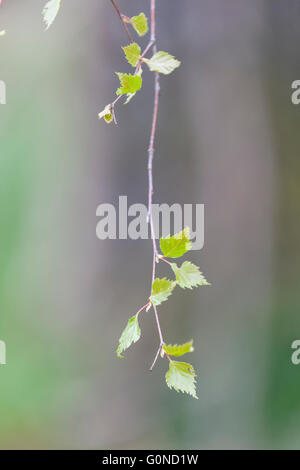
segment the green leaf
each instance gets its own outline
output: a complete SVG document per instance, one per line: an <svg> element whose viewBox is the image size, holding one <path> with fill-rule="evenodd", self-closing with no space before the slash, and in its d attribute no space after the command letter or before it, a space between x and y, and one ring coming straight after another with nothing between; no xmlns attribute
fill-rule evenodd
<svg viewBox="0 0 300 470"><path fill-rule="evenodd" d="M168 355L173 356L181 356L187 353L193 352L194 351L193 344L193 340L190 341L182 345L176 345L178 344L172 345L165 345L164 344L163 349Z"/></svg>
<svg viewBox="0 0 300 470"><path fill-rule="evenodd" d="M188 261L184 261L180 268L174 263L170 264L176 276L177 283L182 289L187 288L191 289L194 287L198 286L211 285L205 278L202 273L197 266Z"/></svg>
<svg viewBox="0 0 300 470"><path fill-rule="evenodd" d="M132 343L136 343L140 338L141 334L141 332L138 321L138 317L136 315L129 319L129 320L119 340L119 344L118 348L116 352L119 358L123 358L122 353L124 351L130 347Z"/></svg>
<svg viewBox="0 0 300 470"><path fill-rule="evenodd" d="M98 114L99 119L103 118L104 119L106 123L111 123L113 120L113 116L111 108L111 106L110 104L106 106L103 111Z"/></svg>
<svg viewBox="0 0 300 470"><path fill-rule="evenodd" d="M189 394L198 400L196 393L196 383L195 379L196 375L192 365L187 363L183 362L170 361L169 365L169 369L166 375L166 381L169 388L174 389L178 392L181 391L181 392Z"/></svg>
<svg viewBox="0 0 300 470"><path fill-rule="evenodd" d="M141 49L139 45L136 43L131 43L131 44L122 48L125 54L126 58L130 65L131 65L134 67L136 67L138 63L141 53Z"/></svg>
<svg viewBox="0 0 300 470"><path fill-rule="evenodd" d="M133 27L138 34L140 36L144 36L148 31L148 21L146 15L143 13L141 13L137 16L135 16L131 18L131 23Z"/></svg>
<svg viewBox="0 0 300 470"><path fill-rule="evenodd" d="M180 257L188 251L189 251L191 247L190 236L190 231L187 226L183 231L178 233L171 237L169 235L165 238L160 238L160 246L161 250L165 257L172 258L176 258Z"/></svg>
<svg viewBox="0 0 300 470"><path fill-rule="evenodd" d="M140 90L142 85L142 77L136 74L136 75L117 73L118 76L120 81L121 87L117 90L116 94L119 95L131 93L134 93Z"/></svg>
<svg viewBox="0 0 300 470"><path fill-rule="evenodd" d="M136 94L136 92L134 93L127 93L127 97L124 103L124 104L128 104ZM140 67L136 74L137 75L141 76L142 74L142 67Z"/></svg>
<svg viewBox="0 0 300 470"><path fill-rule="evenodd" d="M151 297L150 295L150 300L153 305L159 305L163 302L166 301L171 294L176 284L176 282L168 280L169 279L164 278L160 279L161 278L156 278L153 283L152 288Z"/></svg>
<svg viewBox="0 0 300 470"><path fill-rule="evenodd" d="M173 72L176 68L180 66L181 62L175 59L174 56L162 51L159 51L154 54L151 59L143 59L143 60L148 66L151 71L155 71L164 74L169 74Z"/></svg>
<svg viewBox="0 0 300 470"><path fill-rule="evenodd" d="M51 0L46 3L42 13L44 22L45 22L46 26L46 30L51 26L55 19L57 15L61 5L61 0Z"/></svg>

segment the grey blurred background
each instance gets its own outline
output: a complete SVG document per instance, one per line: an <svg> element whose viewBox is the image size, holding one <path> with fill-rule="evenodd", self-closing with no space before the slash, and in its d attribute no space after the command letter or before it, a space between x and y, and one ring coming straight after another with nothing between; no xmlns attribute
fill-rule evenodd
<svg viewBox="0 0 300 470"><path fill-rule="evenodd" d="M182 65L173 75L161 78L161 96L154 168L155 189L154 202L205 203L205 247L189 256L203 270L213 287L176 292L159 311L166 342L182 342L194 337L195 351L190 360L198 372L198 401L169 390L164 381L166 362L161 360L151 374L148 369L159 343L152 310L141 317L142 337L121 362L114 353L121 330L149 294L151 274L151 243L147 241L101 241L96 239L96 207L103 202L117 203L119 195L128 195L128 203L147 203L147 151L153 104L153 76L145 71L143 89L129 105L117 107L119 127L99 122L96 115L111 100L118 84L114 71L130 71L121 49L128 41L109 0L64 1L56 21L46 34L40 16L45 0L5 1L0 12L0 29L6 29L7 35L0 39L0 79L7 83L7 106L0 106L0 203L0 337L7 345L7 366L0 366L0 448L92 448L129 449L300 448L300 370L291 363L291 341L300 338L299 251L299 139L300 109L291 104L291 83L299 77L300 1L294 0L157 0L157 46L182 60ZM128 17L143 11L149 16L149 0L118 0L121 9Z"/></svg>

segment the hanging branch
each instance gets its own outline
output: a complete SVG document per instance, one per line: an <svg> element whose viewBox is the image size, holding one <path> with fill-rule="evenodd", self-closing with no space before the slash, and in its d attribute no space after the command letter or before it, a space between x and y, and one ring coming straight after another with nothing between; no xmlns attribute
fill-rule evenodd
<svg viewBox="0 0 300 470"><path fill-rule="evenodd" d="M152 122L148 152L148 205L147 220L150 226L151 237L153 249L151 287L150 295L147 301L128 322L120 337L117 352L118 357L123 358L123 352L140 339L141 333L139 322L140 314L153 308L159 339L159 345L150 369L152 371L159 357L167 357L169 368L166 374L166 382L169 387L182 392L187 393L196 398L195 370L191 364L174 360L174 358L193 352L193 341L178 345L167 345L164 340L158 314L157 307L167 300L176 286L191 289L198 286L209 285L197 266L188 261L184 261L180 267L175 262L171 262L166 258L179 258L191 249L190 232L188 227L173 236L160 239L160 254L157 247L152 208L153 192L153 169L154 147L157 125L160 89L160 74L168 75L180 66L180 62L167 52L157 51L156 38L156 0L150 0L150 39L144 51L133 40L129 27L132 27L139 36L144 36L148 31L148 20L144 12L130 18L122 13L114 0L110 1L122 23L130 44L122 48L128 62L135 70L133 74L123 73L117 73L120 85L116 92L117 97L99 113L99 119L103 118L106 123L117 123L116 114L116 106L122 97L126 97L125 104L129 103L136 94L142 87L143 66L146 65L150 71L154 73L154 98ZM61 4L61 0L50 0L46 5L43 13L47 29L53 22ZM161 261L167 262L175 276L174 280L156 277L156 266ZM152 51L153 55L149 58L146 56Z"/></svg>
<svg viewBox="0 0 300 470"><path fill-rule="evenodd" d="M153 115L151 133L148 151L148 220L150 224L151 235L153 247L153 258L152 281L151 286L154 283L156 271L156 264L158 252L157 250L152 208L153 186L153 168L154 146L157 122L159 101L160 87L159 73L154 71L154 100ZM156 0L151 0L151 42L154 44L156 40ZM152 370L158 358L160 352L164 344L160 323L156 306L154 305L153 307L160 340L160 344L153 363L149 369ZM153 52L157 53L156 44L153 48Z"/></svg>
<svg viewBox="0 0 300 470"><path fill-rule="evenodd" d="M128 37L130 42L132 43L133 41L132 37L126 24L125 17L121 13L118 6L116 4L114 0L110 0L118 15L122 23Z"/></svg>

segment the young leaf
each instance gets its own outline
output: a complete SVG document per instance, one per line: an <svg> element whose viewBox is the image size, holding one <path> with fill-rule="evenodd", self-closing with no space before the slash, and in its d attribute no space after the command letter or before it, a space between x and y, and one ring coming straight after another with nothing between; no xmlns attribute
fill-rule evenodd
<svg viewBox="0 0 300 470"><path fill-rule="evenodd" d="M180 257L188 251L189 251L191 247L190 236L190 232L187 226L183 231L178 233L171 237L170 235L165 238L160 238L160 246L161 250L165 257L172 258L176 258Z"/></svg>
<svg viewBox="0 0 300 470"><path fill-rule="evenodd" d="M124 103L124 104L128 104L131 100L136 94L136 92L134 93L127 93L127 97ZM142 74L142 67L140 67L136 74L136 75L141 76Z"/></svg>
<svg viewBox="0 0 300 470"><path fill-rule="evenodd" d="M131 18L131 23L133 27L138 34L140 36L144 36L148 31L148 21L146 15L143 13L141 13L137 16L135 16Z"/></svg>
<svg viewBox="0 0 300 470"><path fill-rule="evenodd" d="M122 48L125 54L126 58L130 65L131 65L134 67L136 67L138 63L140 55L141 55L141 50L140 46L136 43L133 43L129 45Z"/></svg>
<svg viewBox="0 0 300 470"><path fill-rule="evenodd" d="M49 0L46 4L44 8L42 13L44 22L45 22L46 26L46 30L51 26L55 19L57 15L61 5L61 0Z"/></svg>
<svg viewBox="0 0 300 470"><path fill-rule="evenodd" d="M154 54L151 59L143 59L143 60L148 66L151 71L155 71L164 74L169 74L173 72L176 68L180 66L181 62L175 59L174 56L162 51L159 51Z"/></svg>
<svg viewBox="0 0 300 470"><path fill-rule="evenodd" d="M206 285L210 285L202 274L197 266L188 261L184 261L180 268L174 263L170 264L176 276L177 284L183 289L187 288L192 289L193 287Z"/></svg>
<svg viewBox="0 0 300 470"><path fill-rule="evenodd" d="M193 340L182 345L176 345L178 344L172 345L164 345L163 348L166 353L171 356L181 356L187 353L193 352L194 351L193 344Z"/></svg>
<svg viewBox="0 0 300 470"><path fill-rule="evenodd" d="M104 119L106 123L111 123L113 119L113 113L112 115L111 105L107 105L104 109L103 111L98 114L99 119L103 118Z"/></svg>
<svg viewBox="0 0 300 470"><path fill-rule="evenodd" d="M142 83L142 77L136 74L136 75L117 73L118 76L120 81L121 87L117 90L116 94L119 95L123 94L134 93L141 89Z"/></svg>
<svg viewBox="0 0 300 470"><path fill-rule="evenodd" d="M129 319L129 320L119 340L119 344L118 348L116 352L119 358L123 358L122 353L124 351L130 347L132 343L136 343L139 339L141 335L141 332L138 321L138 317L136 315Z"/></svg>
<svg viewBox="0 0 300 470"><path fill-rule="evenodd" d="M156 306L167 300L167 299L171 294L176 284L176 282L168 280L169 279L164 278L160 279L161 278L156 278L154 281L152 286L152 290L150 298L151 303Z"/></svg>
<svg viewBox="0 0 300 470"><path fill-rule="evenodd" d="M187 363L183 362L170 361L169 365L169 369L166 375L166 381L169 388L174 388L177 392L181 391L181 392L189 394L198 400L196 393L196 384L195 379L196 375L192 365Z"/></svg>

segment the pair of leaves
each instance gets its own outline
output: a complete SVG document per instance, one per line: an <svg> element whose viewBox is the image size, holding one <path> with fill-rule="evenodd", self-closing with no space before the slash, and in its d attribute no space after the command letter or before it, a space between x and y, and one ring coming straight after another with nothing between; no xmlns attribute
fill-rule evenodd
<svg viewBox="0 0 300 470"><path fill-rule="evenodd" d="M198 399L196 392L196 383L195 379L196 375L193 366L189 363L170 360L169 365L169 369L166 374L166 382L169 388L189 394L194 398ZM193 344L192 340L182 345L163 345L163 351L170 356L180 356L194 351Z"/></svg>
<svg viewBox="0 0 300 470"><path fill-rule="evenodd" d="M166 75L172 73L176 68L180 66L181 62L176 59L168 53L163 51L159 51L154 54L151 59L142 58L142 61L146 63L150 70L161 73ZM136 67L139 61L141 54L141 50L140 46L136 43L131 43L131 44L122 48L125 54L125 56L130 65Z"/></svg>
<svg viewBox="0 0 300 470"><path fill-rule="evenodd" d="M176 277L177 284L182 288L192 288L197 286L210 285L200 271L198 267L189 261L186 261L182 263L181 267L178 267L176 263L171 263L171 267ZM181 232L171 237L161 238L160 241L160 247L164 256L170 258L179 258L191 249L190 234L189 228L187 227Z"/></svg>
<svg viewBox="0 0 300 470"><path fill-rule="evenodd" d="M191 289L196 286L209 285L205 278L197 266L186 260L179 268L176 263L171 263L171 267L176 277L176 282L163 278L156 278L153 283L152 288L152 292L150 298L151 303L156 306L167 300L171 294L176 284L177 284L182 288L189 288ZM190 232L188 227L171 237L169 236L160 239L160 247L162 252L165 257L174 258L180 257L191 249Z"/></svg>
<svg viewBox="0 0 300 470"><path fill-rule="evenodd" d="M46 25L46 29L47 29L51 26L55 19L58 13L61 6L61 0L49 0L46 4L44 8L42 13L44 22Z"/></svg>
<svg viewBox="0 0 300 470"><path fill-rule="evenodd" d="M169 388L189 394L194 398L198 399L196 392L196 381L195 379L196 375L194 369L192 365L184 362L180 362L171 360L169 363L169 369L166 375L166 382Z"/></svg>

